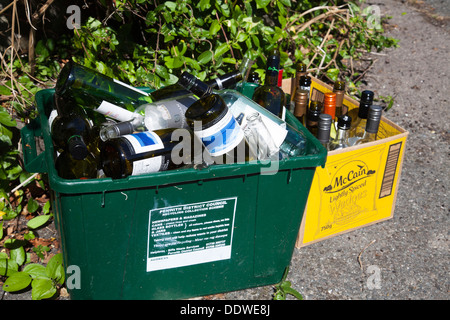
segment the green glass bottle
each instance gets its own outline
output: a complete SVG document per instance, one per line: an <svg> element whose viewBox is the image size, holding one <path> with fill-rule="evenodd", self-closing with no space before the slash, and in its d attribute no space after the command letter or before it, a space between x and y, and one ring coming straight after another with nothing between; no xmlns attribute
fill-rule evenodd
<svg viewBox="0 0 450 320"><path fill-rule="evenodd" d="M316 101L311 101L306 115L306 128L315 136L317 136L317 132L319 116L321 113L322 109L322 105L320 102Z"/></svg>
<svg viewBox="0 0 450 320"><path fill-rule="evenodd" d="M295 76L292 80L291 85L291 96L292 100L295 100L295 95L300 83L300 78L307 75L307 66L306 64L302 62L298 62L297 64L296 62L296 71Z"/></svg>
<svg viewBox="0 0 450 320"><path fill-rule="evenodd" d="M273 50L269 56L267 60L267 65L265 79L264 84L256 89L252 97L254 101L274 114L280 118L284 120L286 100L285 102L285 94L282 89L278 85L278 75L280 64L280 56L278 50Z"/></svg>
<svg viewBox="0 0 450 320"><path fill-rule="evenodd" d="M97 162L93 155L89 153L82 159L77 159L73 157L69 151L66 150L59 154L55 162L55 168L59 176L64 179L93 179L97 178L98 171L97 170Z"/></svg>
<svg viewBox="0 0 450 320"><path fill-rule="evenodd" d="M90 108L104 114L110 112L114 113L116 109L123 108L133 112L138 106L145 103L152 102L152 100L148 93L102 74L96 71L80 65L70 60L63 68L58 77L55 88L55 92L64 99L73 99L76 103L84 108Z"/></svg>

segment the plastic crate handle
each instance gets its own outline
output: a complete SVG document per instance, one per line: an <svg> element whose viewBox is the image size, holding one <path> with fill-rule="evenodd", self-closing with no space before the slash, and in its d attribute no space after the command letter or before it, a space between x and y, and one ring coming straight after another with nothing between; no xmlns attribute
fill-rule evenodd
<svg viewBox="0 0 450 320"><path fill-rule="evenodd" d="M45 152L41 152L38 156L37 152L36 143L35 137L42 137L42 133L40 123L40 116L34 119L28 124L23 127L20 132L21 136L21 140L23 153L23 158L25 170L31 173L35 173L38 172L43 173L47 173L47 165L45 159Z"/></svg>

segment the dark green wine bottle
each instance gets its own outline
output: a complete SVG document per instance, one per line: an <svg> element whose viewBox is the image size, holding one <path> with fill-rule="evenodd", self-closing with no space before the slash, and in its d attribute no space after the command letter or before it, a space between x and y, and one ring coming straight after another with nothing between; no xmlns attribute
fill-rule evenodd
<svg viewBox="0 0 450 320"><path fill-rule="evenodd" d="M273 50L269 56L267 62L267 66L264 85L261 86L256 89L252 97L254 101L271 112L277 116L282 119L284 118L286 101L285 94L282 89L278 85L278 76L280 64L280 56L278 50Z"/></svg>
<svg viewBox="0 0 450 320"><path fill-rule="evenodd" d="M320 102L316 101L311 101L306 115L306 128L315 136L317 136L318 126L319 117L321 113L322 109L322 105Z"/></svg>
<svg viewBox="0 0 450 320"><path fill-rule="evenodd" d="M66 150L60 153L55 162L55 168L57 171L59 176L64 179L92 179L97 178L98 171L97 170L97 164L96 160L92 154L88 154L82 159L77 159L73 157L69 151Z"/></svg>
<svg viewBox="0 0 450 320"><path fill-rule="evenodd" d="M90 108L106 114L100 110L104 109L123 108L133 111L140 105L145 103L152 102L152 100L148 93L102 74L96 71L80 65L70 60L63 68L59 74L55 88L55 92L64 99L73 99L76 103L84 108Z"/></svg>

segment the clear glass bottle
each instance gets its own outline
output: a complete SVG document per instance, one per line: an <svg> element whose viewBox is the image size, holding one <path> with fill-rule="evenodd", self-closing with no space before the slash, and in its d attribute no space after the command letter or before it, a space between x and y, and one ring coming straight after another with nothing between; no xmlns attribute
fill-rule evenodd
<svg viewBox="0 0 450 320"><path fill-rule="evenodd" d="M264 84L256 89L252 97L254 101L271 112L275 115L284 120L285 111L286 99L285 94L282 89L278 85L278 77L280 65L280 55L278 50L273 50L270 54L267 60L267 65L265 79Z"/></svg>
<svg viewBox="0 0 450 320"><path fill-rule="evenodd" d="M353 145L359 145L364 143L371 142L376 140L378 130L381 119L382 113L382 107L377 105L371 105L369 111L366 126L365 131L361 138L357 138L356 141L354 141Z"/></svg>
<svg viewBox="0 0 450 320"><path fill-rule="evenodd" d="M349 131L351 124L351 117L347 115L343 115L338 118L338 128L337 133L335 139L331 139L330 146L329 151L345 148L350 146L348 139L349 137Z"/></svg>
<svg viewBox="0 0 450 320"><path fill-rule="evenodd" d="M270 133L262 120L261 116L257 111L247 116L247 125L243 132L247 134L246 135L247 140L251 148L256 155L258 160L267 160L265 159L277 160L279 159L278 152L279 154L279 149L275 144ZM250 130L251 135L248 134Z"/></svg>
<svg viewBox="0 0 450 320"><path fill-rule="evenodd" d="M332 125L332 120L333 120L331 115L322 113L319 117L318 125L317 138L322 145L329 151L330 133Z"/></svg>

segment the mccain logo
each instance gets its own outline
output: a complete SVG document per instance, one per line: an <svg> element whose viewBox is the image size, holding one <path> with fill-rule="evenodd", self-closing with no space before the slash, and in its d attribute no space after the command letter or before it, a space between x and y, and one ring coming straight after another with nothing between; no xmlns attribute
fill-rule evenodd
<svg viewBox="0 0 450 320"><path fill-rule="evenodd" d="M375 170L369 170L368 166L362 161L356 160L348 163L343 166L337 171L333 177L329 186L325 187L323 191L327 193L332 193L341 191L349 187L355 183L361 180L373 175L375 172Z"/></svg>

